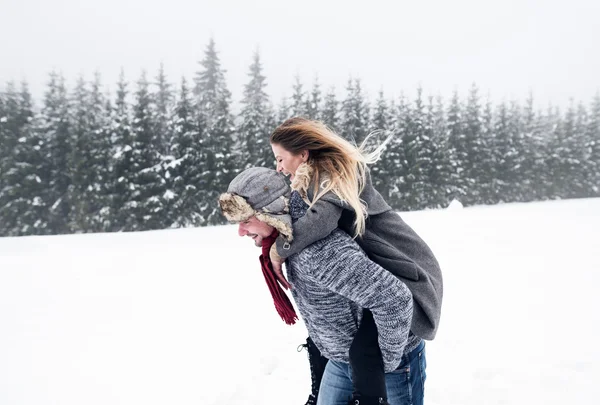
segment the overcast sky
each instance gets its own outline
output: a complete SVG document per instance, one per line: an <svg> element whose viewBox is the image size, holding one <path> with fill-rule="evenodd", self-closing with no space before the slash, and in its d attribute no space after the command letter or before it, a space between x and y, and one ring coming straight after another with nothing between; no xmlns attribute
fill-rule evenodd
<svg viewBox="0 0 600 405"><path fill-rule="evenodd" d="M335 85L341 95L349 76L360 77L369 96L373 100L381 87L389 97L396 97L403 91L412 97L419 83L427 91L448 98L454 89L464 96L474 81L495 100L524 99L531 89L540 107L551 103L567 106L570 98L587 103L600 88L600 0L542 1L522 0L484 1L480 0L398 1L348 1L218 0L208 1L102 0L0 0L0 87L8 80L28 79L35 97L42 95L49 70L56 69L65 73L71 88L78 74L90 79L96 69L102 74L103 82L113 90L121 67L129 80L135 80L144 68L154 77L162 60L170 81L179 83L182 74L191 80L210 37L214 37L234 100L239 101L254 49L259 48L268 82L268 91L276 104L285 95L290 95L294 76L299 74L304 83L311 83L316 73L324 87Z"/></svg>

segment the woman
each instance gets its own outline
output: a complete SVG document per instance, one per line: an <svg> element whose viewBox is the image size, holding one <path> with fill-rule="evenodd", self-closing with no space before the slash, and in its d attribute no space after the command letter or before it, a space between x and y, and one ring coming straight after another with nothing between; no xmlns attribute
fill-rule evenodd
<svg viewBox="0 0 600 405"><path fill-rule="evenodd" d="M367 165L375 162L380 156L382 148L368 154L341 138L320 122L299 118L292 118L280 125L269 138L277 163L277 170L291 177L292 187L304 200L308 206L305 214L297 219L294 225L294 242L288 243L279 237L271 252L271 260L280 265L281 261L304 250L308 246L332 233L338 228L356 237L358 243L372 260L399 278L411 290L413 301L411 336L422 339L433 339L437 330L441 310L442 290L442 278L438 263L428 246L391 208L372 186ZM336 390L328 384L329 378L335 374L335 368L345 366L329 362L325 369L319 397ZM408 384L415 387L424 382L424 375L397 376L402 364L390 375L386 375L386 381L394 383L399 379L408 380ZM424 367L424 349L417 353L403 353L405 360L417 358L421 360L420 367Z"/></svg>

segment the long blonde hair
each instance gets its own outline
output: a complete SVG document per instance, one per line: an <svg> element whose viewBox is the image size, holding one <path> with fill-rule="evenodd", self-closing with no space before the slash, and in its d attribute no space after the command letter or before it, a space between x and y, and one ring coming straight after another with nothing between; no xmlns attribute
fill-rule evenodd
<svg viewBox="0 0 600 405"><path fill-rule="evenodd" d="M314 191L315 195L311 202L313 204L329 191L335 193L338 198L348 204L356 214L354 223L355 237L364 234L367 215L367 207L360 197L365 186L367 175L367 165L375 163L380 157L391 136L370 152L366 152L366 144L372 134L358 147L338 135L322 122L299 117L295 117L287 120L277 127L271 135L269 143L279 145L292 154L296 155L305 150L309 150L309 163L312 173L310 181L314 184Z"/></svg>

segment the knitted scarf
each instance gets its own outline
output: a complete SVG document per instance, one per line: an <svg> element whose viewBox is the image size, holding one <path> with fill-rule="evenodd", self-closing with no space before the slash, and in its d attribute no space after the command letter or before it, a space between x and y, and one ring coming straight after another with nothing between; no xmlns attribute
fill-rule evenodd
<svg viewBox="0 0 600 405"><path fill-rule="evenodd" d="M264 277L270 292L273 298L275 307L278 313L287 325L293 325L298 318L293 306L288 297L277 281L270 258L270 250L276 239L279 234L278 230L274 230L272 234L262 240L262 253L259 258Z"/></svg>

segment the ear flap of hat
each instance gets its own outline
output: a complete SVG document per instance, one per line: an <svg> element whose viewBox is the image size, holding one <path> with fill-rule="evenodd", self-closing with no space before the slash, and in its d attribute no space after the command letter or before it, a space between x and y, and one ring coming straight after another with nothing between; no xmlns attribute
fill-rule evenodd
<svg viewBox="0 0 600 405"><path fill-rule="evenodd" d="M255 210L249 205L245 198L235 194L229 193L222 193L219 198L219 204L224 215L230 222L241 222L247 220L255 214Z"/></svg>
<svg viewBox="0 0 600 405"><path fill-rule="evenodd" d="M283 214L277 215L268 213L260 212L255 213L256 218L265 223L273 227L278 230L281 235L290 243L293 239L293 234L292 227L291 218L289 214Z"/></svg>

